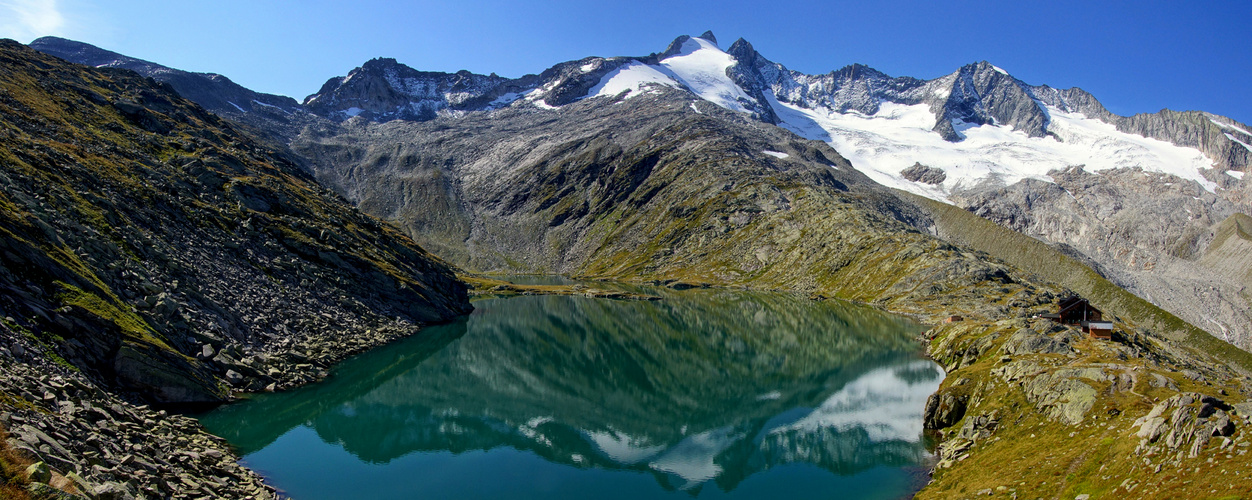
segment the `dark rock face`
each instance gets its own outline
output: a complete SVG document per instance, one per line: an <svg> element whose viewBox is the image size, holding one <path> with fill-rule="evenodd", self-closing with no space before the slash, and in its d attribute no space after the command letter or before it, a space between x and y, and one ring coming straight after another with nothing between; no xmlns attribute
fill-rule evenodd
<svg viewBox="0 0 1252 500"><path fill-rule="evenodd" d="M345 77L332 78L325 83L319 92L306 98L304 104L313 113L334 119L344 119L357 116L376 121L395 119L421 121L433 119L441 109L479 109L486 106L493 91L510 80L502 77L478 75L464 70L456 73L422 72L398 63L395 59L380 58L371 60Z"/></svg>
<svg viewBox="0 0 1252 500"><path fill-rule="evenodd" d="M945 78L952 80L947 99L941 104L940 121L974 124L978 125L991 124L1011 125L1015 130L1022 131L1032 137L1045 136L1049 118L1047 113L1030 95L1028 86L988 63L984 61L962 67L955 74ZM952 141L962 139L962 136L945 135L945 139Z"/></svg>
<svg viewBox="0 0 1252 500"><path fill-rule="evenodd" d="M924 429L938 430L950 427L959 422L964 418L969 397L945 392L937 392L928 398L924 412L925 417L924 424Z"/></svg>
<svg viewBox="0 0 1252 500"><path fill-rule="evenodd" d="M770 65L770 61L764 60L746 40L739 38L730 48L727 52L736 59L737 63L728 70L728 74L734 83L744 90L753 100L745 105L758 120L776 125L779 121L765 93L770 89L760 72L754 70L759 66Z"/></svg>
<svg viewBox="0 0 1252 500"><path fill-rule="evenodd" d="M407 239L320 187L290 160L237 131L233 126L176 94L172 88L127 71L76 66L9 41L0 45L0 132L5 144L0 163L0 251L0 314L7 324L0 345L17 342L15 335L38 339L39 355L59 359L99 384L138 400L157 402L223 401L231 389L283 388L318 378L333 360L468 311L465 286L454 277L450 268Z"/></svg>
<svg viewBox="0 0 1252 500"><path fill-rule="evenodd" d="M900 172L907 179L914 182L918 182L935 185L941 184L947 177L945 172L939 168L927 166L917 162L912 166Z"/></svg>

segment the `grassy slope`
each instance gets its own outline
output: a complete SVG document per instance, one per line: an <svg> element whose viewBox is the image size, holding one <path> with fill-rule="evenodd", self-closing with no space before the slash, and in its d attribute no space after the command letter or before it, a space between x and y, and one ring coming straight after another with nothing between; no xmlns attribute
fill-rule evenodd
<svg viewBox="0 0 1252 500"><path fill-rule="evenodd" d="M964 418L944 433L949 439L978 416L995 414L1002 423L990 438L975 444L957 465L937 468L933 481L917 498L962 498L984 493L1022 498L1069 498L1084 493L1096 498L1247 498L1252 486L1246 471L1252 460L1238 448L1225 453L1212 450L1195 458L1139 451L1134 422L1149 412L1154 404L1184 390L1217 396L1233 404L1242 400L1247 380L1220 369L1197 381L1182 375L1183 370L1209 365L1209 354L1231 367L1250 369L1252 356L1217 339L1105 280L1091 269L1033 238L1011 231L954 206L907 195L932 215L940 236L956 244L984 251L1045 280L1074 290L1119 319L1119 328L1137 327L1163 336L1135 335L1136 354L1119 344L1083 338L1074 345L1078 355L1038 354L1002 356L1006 339L1025 325L1024 320L939 326L930 332L932 356L952 369L939 393L964 394L974 401ZM1092 368L1123 378L1121 382L1081 380L1095 387L1098 396L1081 424L1067 425L1043 415L1048 406L1028 396L1027 386L1035 380L1007 379L1003 374L1008 362L1037 363L1040 367L1031 377L1035 379L1067 369ZM1178 390L1155 386L1147 381L1168 379ZM1247 442L1248 431L1241 428L1235 442ZM1172 347L1178 343L1191 348L1181 352Z"/></svg>
<svg viewBox="0 0 1252 500"><path fill-rule="evenodd" d="M1097 307L1126 321L1207 353L1235 366L1252 371L1252 355L1216 338L1211 335L1110 282L1085 265L1057 251L1041 241L1007 229L960 208L911 194L901 194L908 197L931 214L941 237L960 245L986 252L1014 266L1037 275L1048 281L1072 290L1089 299Z"/></svg>
<svg viewBox="0 0 1252 500"><path fill-rule="evenodd" d="M0 427L0 499L9 500L22 500L30 498L26 488L29 483L25 474L25 469L33 463L28 459L14 452L7 444L8 434L4 429Z"/></svg>
<svg viewBox="0 0 1252 500"><path fill-rule="evenodd" d="M1194 381L1183 375L1179 366L1158 363L1152 356L1125 355L1135 350L1118 343L1082 338L1074 344L1078 355L1046 354L1001 355L1005 342L1023 323L1019 321L944 325L927 333L934 338L929 349L939 362L960 367L949 372L939 392L969 396L971 403L964 419L942 433L947 440L961 441L961 430L980 416L998 417L999 425L990 436L978 440L949 467L942 463L934 472L934 479L916 498L969 498L988 493L998 498L1069 498L1088 493L1093 498L1247 498L1252 491L1252 455L1246 452L1250 431L1241 423L1230 438L1236 446L1219 450L1221 438L1216 438L1195 458L1165 450L1141 450L1135 421L1151 411L1153 405L1183 390L1213 395L1235 404L1241 397L1220 394L1245 384L1237 380ZM1050 407L1024 390L1037 379L1068 370L1090 370L1110 376L1110 380L1079 379L1096 390L1096 399L1080 424L1067 424L1045 416ZM1012 379L1003 375L1013 363L1034 366L1027 377ZM1151 380L1167 380L1178 388L1156 387ZM974 345L981 354L973 359L962 359ZM1146 353L1161 347L1148 340Z"/></svg>

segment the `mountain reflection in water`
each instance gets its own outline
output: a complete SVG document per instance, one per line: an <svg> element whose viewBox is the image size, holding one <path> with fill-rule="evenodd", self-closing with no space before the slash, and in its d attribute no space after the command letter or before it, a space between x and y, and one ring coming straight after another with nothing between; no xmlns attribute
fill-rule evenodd
<svg viewBox="0 0 1252 500"><path fill-rule="evenodd" d="M362 471L351 491L369 497L403 490L407 496L458 497L488 490L440 491L460 470L477 470L466 482L499 481L502 493L513 497L561 495L537 478L555 475L557 483L578 484L578 495L662 496L681 491L683 496L728 494L755 475L775 494L869 472L875 482L893 482L855 495L896 498L917 488L916 468L930 457L921 442L923 404L942 379L942 369L918 356L917 324L870 309L832 301L817 302L786 294L717 290L648 290L665 298L651 303L562 296L538 296L480 301L473 315L344 362L327 381L290 392L262 395L200 416L204 425L239 448L247 464L265 473L272 483L298 498L335 497L334 485L355 482L345 469ZM516 464L527 456L561 466ZM605 471L631 474L634 479L608 478ZM492 470L470 467L458 460L492 465ZM796 474L829 476L798 482ZM636 479L650 475L651 488Z"/></svg>

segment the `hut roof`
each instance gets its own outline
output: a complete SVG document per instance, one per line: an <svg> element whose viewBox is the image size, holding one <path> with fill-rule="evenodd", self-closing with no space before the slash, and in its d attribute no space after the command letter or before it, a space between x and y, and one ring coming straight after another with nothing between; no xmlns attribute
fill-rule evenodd
<svg viewBox="0 0 1252 500"><path fill-rule="evenodd" d="M1096 307L1091 306L1087 299L1077 297L1073 297L1068 299L1062 300L1060 304L1059 303L1058 313L1063 313L1077 307L1082 306L1091 311L1101 312Z"/></svg>

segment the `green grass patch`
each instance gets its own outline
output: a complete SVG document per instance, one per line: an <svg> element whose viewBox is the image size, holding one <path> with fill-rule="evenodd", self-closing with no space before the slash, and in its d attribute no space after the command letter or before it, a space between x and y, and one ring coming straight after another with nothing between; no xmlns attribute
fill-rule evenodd
<svg viewBox="0 0 1252 500"><path fill-rule="evenodd" d="M142 341L172 352L177 352L165 343L146 322L135 313L121 308L112 301L107 300L95 294L87 292L68 283L58 281L54 283L58 288L56 299L63 305L80 307L97 316L112 322L125 334L134 339Z"/></svg>

